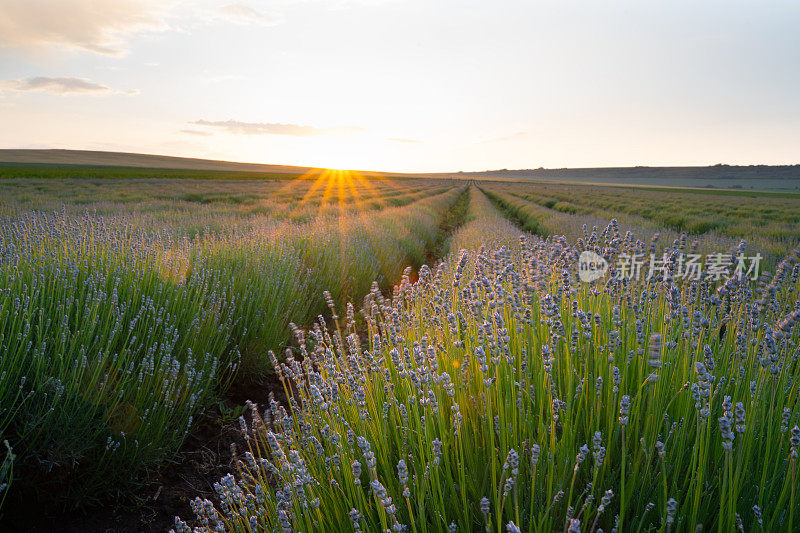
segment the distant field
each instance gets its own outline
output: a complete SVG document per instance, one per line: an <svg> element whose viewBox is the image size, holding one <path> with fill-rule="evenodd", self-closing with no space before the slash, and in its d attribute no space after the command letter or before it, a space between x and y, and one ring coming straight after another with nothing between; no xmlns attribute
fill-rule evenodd
<svg viewBox="0 0 800 533"><path fill-rule="evenodd" d="M144 170L147 177L160 176L156 170L163 170L176 177L188 175L182 171L194 171L193 177L213 176L218 177L236 176L243 177L285 177L298 176L317 170L311 167L250 163L118 152L47 149L0 149L0 167L15 167L19 169L26 168L29 173L40 173L40 177L55 177L59 171L68 174L81 169L95 169L94 175L101 171L96 169L109 169L112 173L102 177L117 177L125 174L120 168L132 168ZM365 175L390 177L421 177L448 178L443 175L361 171Z"/></svg>
<svg viewBox="0 0 800 533"><path fill-rule="evenodd" d="M480 172L465 172L462 176L477 179L486 179L578 182L602 184L621 184L663 187L708 188L762 190L785 190L800 191L800 165L774 166L759 165L755 166L740 166L716 165L704 167L638 167L508 170Z"/></svg>
<svg viewBox="0 0 800 533"><path fill-rule="evenodd" d="M549 181L575 183L635 185L659 188L668 187L746 190L800 191L800 164L777 166L761 165L741 166L723 165L684 167L624 167L500 170L475 172L415 173L377 172L362 172L367 174L398 178L403 177L425 177L441 179L524 181ZM127 175L118 167L131 167L143 169L148 177L163 177L153 169L166 169L174 177L187 176L179 170L203 171L191 177L258 177L299 176L314 169L307 167L262 164L115 152L45 149L0 149L0 176L7 175L2 169L12 163L28 167L27 174L42 177L71 177L79 168L88 167L96 169L86 171L93 176L102 176L102 168L115 167L112 174L105 174L104 177ZM53 165L59 169L46 170Z"/></svg>
<svg viewBox="0 0 800 533"><path fill-rule="evenodd" d="M613 184L606 185L612 187L643 189L654 191L669 193L682 193L706 195L733 196L739 196L753 198L800 198L800 192L786 191L776 191L757 189L746 190L736 189L723 189L688 187L665 187L634 185Z"/></svg>
<svg viewBox="0 0 800 533"><path fill-rule="evenodd" d="M576 225L582 220L591 226L613 218L639 235L651 235L657 232L668 234L685 233L708 240L729 240L732 247L737 239L744 239L761 251L775 257L780 257L800 242L800 195L792 193L744 191L708 191L699 189L627 187L558 183L534 183L524 182L485 182L484 187L508 207L521 206L537 220L537 225L551 235L562 233L577 237L581 232Z"/></svg>
<svg viewBox="0 0 800 533"><path fill-rule="evenodd" d="M11 163L0 163L0 179L27 178L40 178L45 179L68 178L119 179L185 178L198 179L246 179L273 180L292 179L302 176L302 172L269 172L226 170L199 170L172 168L154 168L119 166L101 166L49 164Z"/></svg>
<svg viewBox="0 0 800 533"><path fill-rule="evenodd" d="M311 169L307 167L302 167L234 162L133 153L75 150L43 149L0 149L0 163L18 163L39 165L128 167L197 170L212 170L234 172L252 172L301 174Z"/></svg>

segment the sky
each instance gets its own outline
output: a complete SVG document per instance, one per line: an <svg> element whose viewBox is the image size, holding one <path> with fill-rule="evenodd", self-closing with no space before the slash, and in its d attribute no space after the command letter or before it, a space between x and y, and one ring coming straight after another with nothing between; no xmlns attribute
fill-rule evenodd
<svg viewBox="0 0 800 533"><path fill-rule="evenodd" d="M0 148L60 148L121 151L317 167L414 172L547 167L800 163L800 1L694 1L331 0L0 0Z"/></svg>

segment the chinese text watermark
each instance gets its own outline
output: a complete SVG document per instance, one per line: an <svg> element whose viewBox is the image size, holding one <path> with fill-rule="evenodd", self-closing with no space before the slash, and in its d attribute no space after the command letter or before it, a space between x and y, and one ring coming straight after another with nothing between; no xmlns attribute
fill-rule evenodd
<svg viewBox="0 0 800 533"><path fill-rule="evenodd" d="M715 281L726 280L733 277L754 280L758 278L763 257L760 253L751 255L714 252L707 254L665 254L661 255L640 253L632 254L622 253L617 256L612 277L633 280L663 279L669 277L673 279L698 280L704 277ZM578 275L581 281L592 282L604 276L609 268L608 260L591 251L585 251L580 254L578 265L579 269Z"/></svg>

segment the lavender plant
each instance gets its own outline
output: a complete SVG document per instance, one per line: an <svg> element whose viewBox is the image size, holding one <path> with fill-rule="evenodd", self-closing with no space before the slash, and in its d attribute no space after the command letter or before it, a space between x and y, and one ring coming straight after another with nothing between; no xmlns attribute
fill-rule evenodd
<svg viewBox="0 0 800 533"><path fill-rule="evenodd" d="M263 411L253 404L245 434L248 447L240 458L236 476L227 476L217 487L219 501L195 500L196 531L476 531L617 531L642 530L675 531L751 529L795 530L798 504L795 487L800 431L797 427L798 303L797 250L779 264L773 276L756 285L738 277L722 283L709 277L683 282L670 271L638 281L610 275L600 285L578 282L576 260L583 249L602 254L613 266L616 255L647 248L613 223L569 246L564 238L541 240L523 236L518 247L464 252L433 270L423 267L415 284L406 276L389 299L374 289L361 309L366 332L336 317L297 334L297 349L277 366L289 400L288 409L273 400ZM665 253L681 251L686 239L676 239ZM178 518L175 531L190 531L190 526Z"/></svg>
<svg viewBox="0 0 800 533"><path fill-rule="evenodd" d="M2 463L0 463L0 508L9 490L10 485L13 480L13 467L16 457L14 454L12 449L7 440L3 440L3 444L6 448L4 457Z"/></svg>
<svg viewBox="0 0 800 533"><path fill-rule="evenodd" d="M263 371L268 364L266 350L286 344L292 322L308 323L328 306L321 293L324 286L336 287L330 302L366 295L374 279L399 279L404 263L421 262L437 237L438 221L465 189L458 186L403 206L389 207L370 214L322 214L311 224L263 220L190 235L146 217L126 213L112 215L33 212L0 220L0 434L11 443L18 458L15 464L16 486L34 488L77 506L128 488L139 472L161 463L179 448L199 411L220 391L224 390L244 363L246 371ZM11 467L2 467L0 483L7 484Z"/></svg>
<svg viewBox="0 0 800 533"><path fill-rule="evenodd" d="M137 235L135 230L93 217L73 218L55 214L26 216L3 228L0 276L0 431L11 443L17 456L15 467L18 483L58 493L58 498L73 501L97 497L102 490L112 491L128 483L133 473L157 462L180 445L195 415L221 378L234 368L238 358L229 349L228 334L233 326L233 303L208 269L196 268L189 273L185 262L165 253L178 244L158 235Z"/></svg>

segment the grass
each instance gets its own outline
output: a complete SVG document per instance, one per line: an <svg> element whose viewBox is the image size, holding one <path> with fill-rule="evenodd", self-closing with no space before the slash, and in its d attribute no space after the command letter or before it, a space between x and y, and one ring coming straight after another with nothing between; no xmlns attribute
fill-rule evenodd
<svg viewBox="0 0 800 533"><path fill-rule="evenodd" d="M739 196L751 198L800 198L800 192L769 191L765 190L747 190L723 189L676 187L634 186L629 186L614 184L608 184L610 186L636 190L643 188L650 191L672 193L711 195L728 196Z"/></svg>
<svg viewBox="0 0 800 533"><path fill-rule="evenodd" d="M516 245L522 232L496 209L484 193L477 186L471 186L470 191L469 202L464 223L451 236L449 242L449 249L451 257L455 257L461 249L477 250L482 247L491 248L507 247Z"/></svg>
<svg viewBox="0 0 800 533"><path fill-rule="evenodd" d="M490 191L482 191L506 216L525 231L532 234L543 236L547 236L547 230L542 226L543 217L524 204L514 201L509 197L496 194Z"/></svg>
<svg viewBox="0 0 800 533"><path fill-rule="evenodd" d="M793 195L764 193L754 194L718 194L722 191L709 192L697 190L605 187L574 185L531 185L516 184L497 187L498 192L513 195L563 213L589 215L607 219L616 218L621 221L627 217L634 217L634 222L641 224L637 219L644 219L658 226L693 235L713 234L734 239L746 238L765 252L780 258L791 250L800 237L800 198Z"/></svg>
<svg viewBox="0 0 800 533"><path fill-rule="evenodd" d="M561 243L526 239L517 250L463 251L452 269L447 262L412 286L406 279L392 300L372 292L362 311L368 330L363 339L352 322L337 320L320 322L300 337L297 355L280 365L280 376L293 402L289 413L274 402L264 414L253 405L246 433L248 446L235 476L227 476L217 486L219 507L198 498L193 505L201 526L229 531L278 530L326 531L331 530L487 531L622 530L676 531L754 529L793 531L799 504L793 491L800 434L797 424L797 310L798 271L788 260L767 287L757 291L735 283L721 298L712 296L713 280L679 286L657 279L634 287L613 280L598 288L570 279L572 250ZM754 303L768 293L773 304L759 309ZM612 230L598 245L616 237Z"/></svg>
<svg viewBox="0 0 800 533"><path fill-rule="evenodd" d="M51 175L0 180L0 443L0 495L36 493L49 504L83 507L134 491L143 472L161 467L174 455L199 415L242 378L277 370L290 402L251 408L244 426L247 445L233 474L219 481L214 499L194 501L194 525L228 531L270 530L551 531L669 531L792 530L798 527L795 481L798 447L798 280L796 199L639 190L574 185L383 179L244 180L199 174L103 174L75 179L53 167ZM621 280L612 276L620 253L671 253L673 269L681 253L735 250L743 236L767 256L771 274L758 283L671 279ZM577 280L576 258L586 249L605 255L613 272L592 286Z"/></svg>
<svg viewBox="0 0 800 533"><path fill-rule="evenodd" d="M243 224L192 232L188 226L123 212L109 215L34 212L4 221L0 235L0 350L0 439L8 439L14 447L16 487L35 490L68 505L85 505L110 494L126 492L145 469L156 467L175 453L192 426L193 419L236 377L269 371L268 350L284 347L293 323L308 324L328 307L322 291L329 287L332 301L340 304L367 294L375 281L384 289L400 278L406 265L420 265L439 244L440 228L465 189L426 187L423 200L414 191L396 207L345 210L324 206L312 222L298 224L273 218L240 217ZM207 212L215 221L215 204L209 202ZM3 478L10 478L10 468L3 466Z"/></svg>
<svg viewBox="0 0 800 533"><path fill-rule="evenodd" d="M152 179L175 178L208 179L265 180L289 180L298 178L301 174L239 171L227 171L148 168L80 165L5 163L0 162L0 179L63 179L68 178L111 179Z"/></svg>
<svg viewBox="0 0 800 533"><path fill-rule="evenodd" d="M5 229L0 277L4 289L0 296L0 407L0 434L11 442L17 457L15 468L25 484L72 502L94 500L105 490L112 493L130 481L130 473L148 466L177 450L190 428L192 417L212 393L214 385L235 369L237 359L230 349L229 338L233 325L234 302L208 270L196 269L190 276L177 280L186 262L165 263L166 243L156 239L147 246L123 231L88 218L72 220L56 215L23 218ZM15 242L8 239L10 234L21 235Z"/></svg>

